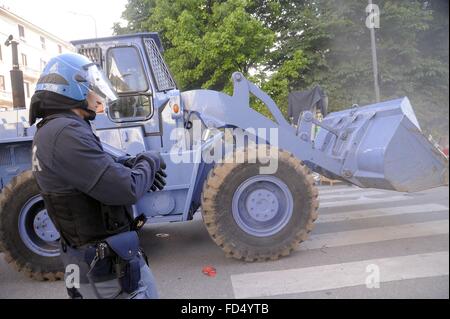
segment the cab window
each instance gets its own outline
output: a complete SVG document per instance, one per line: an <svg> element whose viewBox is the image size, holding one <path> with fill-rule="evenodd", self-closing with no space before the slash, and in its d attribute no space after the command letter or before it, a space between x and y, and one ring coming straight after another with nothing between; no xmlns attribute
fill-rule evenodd
<svg viewBox="0 0 450 319"><path fill-rule="evenodd" d="M141 59L136 48L134 47L116 47L108 50L107 55L107 71L108 77L117 93L146 92L148 89L147 79L144 71Z"/></svg>
<svg viewBox="0 0 450 319"><path fill-rule="evenodd" d="M145 120L151 117L153 110L151 101L151 97L147 95L130 95L128 96L120 96L119 99L109 104L109 115L113 121L128 121Z"/></svg>

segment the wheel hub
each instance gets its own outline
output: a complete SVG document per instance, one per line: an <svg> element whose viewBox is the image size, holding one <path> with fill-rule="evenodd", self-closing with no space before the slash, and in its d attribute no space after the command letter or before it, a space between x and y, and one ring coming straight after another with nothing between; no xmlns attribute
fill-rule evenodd
<svg viewBox="0 0 450 319"><path fill-rule="evenodd" d="M262 222L267 221L273 218L276 214L279 208L278 200L275 195L266 189L261 188L255 190L250 193L247 199L246 207L251 217L258 221Z"/></svg>
<svg viewBox="0 0 450 319"><path fill-rule="evenodd" d="M283 229L288 223L291 218L293 209L293 197L287 185L280 179L272 175L258 175L250 178L243 182L236 190L233 196L232 203L232 211L233 217L239 227L248 234L258 237L266 237L274 235Z"/></svg>
<svg viewBox="0 0 450 319"><path fill-rule="evenodd" d="M18 222L19 234L24 244L34 253L40 256L51 257L55 257L60 255L59 248L59 241L60 235L54 226L45 209L41 195L36 195L28 200L21 209Z"/></svg>
<svg viewBox="0 0 450 319"><path fill-rule="evenodd" d="M55 240L59 239L60 235L51 221L46 210L42 210L34 217L33 227L38 237L45 241L55 241Z"/></svg>

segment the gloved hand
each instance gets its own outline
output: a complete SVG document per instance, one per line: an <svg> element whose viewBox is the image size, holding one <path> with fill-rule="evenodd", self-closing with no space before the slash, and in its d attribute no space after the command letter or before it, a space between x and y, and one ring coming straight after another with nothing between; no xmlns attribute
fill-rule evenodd
<svg viewBox="0 0 450 319"><path fill-rule="evenodd" d="M147 151L137 155L133 164L134 165L142 160L146 160L150 165L153 171L155 171L155 177L152 185L150 189L152 191L161 190L165 187L166 183L165 179L167 175L164 170L166 169L166 164L161 156L159 152L153 151Z"/></svg>
<svg viewBox="0 0 450 319"><path fill-rule="evenodd" d="M152 191L161 190L165 187L166 183L165 179L167 176L167 175L164 170L166 167L165 162L163 166L162 164L160 170L156 171L154 182L150 189Z"/></svg>
<svg viewBox="0 0 450 319"><path fill-rule="evenodd" d="M123 156L117 159L117 162L129 168L132 168L134 165L136 157L135 156L125 155L127 156Z"/></svg>

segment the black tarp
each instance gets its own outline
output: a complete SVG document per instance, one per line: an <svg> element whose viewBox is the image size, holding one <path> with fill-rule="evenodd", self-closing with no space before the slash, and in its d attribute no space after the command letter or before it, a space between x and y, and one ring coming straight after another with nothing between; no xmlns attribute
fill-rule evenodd
<svg viewBox="0 0 450 319"><path fill-rule="evenodd" d="M320 86L317 86L312 89L307 91L295 91L290 93L288 99L288 115L289 119L292 119L292 123L297 124L299 116L302 112L307 111L313 111L315 107L315 109L320 111L324 117L327 115L328 99L325 93Z"/></svg>

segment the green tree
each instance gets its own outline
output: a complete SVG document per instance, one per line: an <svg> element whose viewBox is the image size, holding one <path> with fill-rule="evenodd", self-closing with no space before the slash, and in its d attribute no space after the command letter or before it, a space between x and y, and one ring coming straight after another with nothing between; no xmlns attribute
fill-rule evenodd
<svg viewBox="0 0 450 319"><path fill-rule="evenodd" d="M136 16L140 19L135 21L131 24L131 31L155 31L159 32L166 48L165 57L180 87L184 89L205 88L217 90L230 90L230 80L232 72L239 71L248 75L251 68L255 68L258 64L263 63L267 52L273 45L274 35L272 31L264 27L262 23L246 11L247 1L241 0L222 1L186 0L160 0L152 1L142 0L140 6L130 5L138 0L131 0L123 15L126 20L130 21ZM117 33L129 32L130 30L116 25L115 29ZM141 10L136 10L137 6L148 11L145 19L141 19Z"/></svg>
<svg viewBox="0 0 450 319"><path fill-rule="evenodd" d="M417 75L419 79L417 82L418 89L415 95L414 106L418 105L420 106L417 110L418 115L424 127L436 137L444 137L448 144L449 120L449 66L448 62L449 56L449 4L448 0L431 0L427 1L423 1L423 8L432 12L432 18L426 31L420 33L418 37L418 50L423 63L421 68L417 70Z"/></svg>
<svg viewBox="0 0 450 319"><path fill-rule="evenodd" d="M146 31L145 23L149 17L150 11L154 8L155 4L155 0L129 0L125 7L125 10L122 15L127 22L127 27L122 27L119 22L113 24L113 30L115 34L135 33L137 32Z"/></svg>
<svg viewBox="0 0 450 319"><path fill-rule="evenodd" d="M363 105L374 101L373 79L369 29L365 26L367 2L358 0L342 0L330 1L322 0L300 1L268 0L255 0L250 8L268 28L272 29L276 35L276 50L272 51L266 66L268 70L275 71L297 51L302 50L306 62L298 77L290 80L290 90L301 90L319 84L328 92L331 110L337 110L348 107L354 103ZM415 0L379 0L374 2L379 5L381 25L376 31L376 35L381 93L384 100L408 95L425 131L439 134L448 134L448 1L444 0L419 1Z"/></svg>
<svg viewBox="0 0 450 319"><path fill-rule="evenodd" d="M166 59L182 89L208 88L230 92L230 77L233 71L241 71L271 95L284 112L287 108L287 96L290 91L303 90L319 84L328 92L331 111L346 108L355 103L362 105L374 102L373 78L369 29L365 26L367 1L355 0L234 0L229 1L209 0L130 0L123 16L130 24L125 28L115 25L116 32L159 31L166 49ZM380 87L383 100L404 96L409 97L423 127L429 132L448 135L449 84L448 77L448 0L375 0L381 11L381 26L376 31ZM264 112L260 104L256 104L256 108Z"/></svg>

